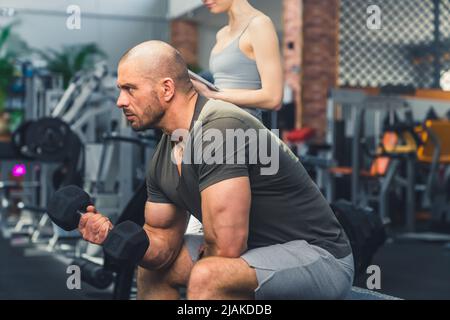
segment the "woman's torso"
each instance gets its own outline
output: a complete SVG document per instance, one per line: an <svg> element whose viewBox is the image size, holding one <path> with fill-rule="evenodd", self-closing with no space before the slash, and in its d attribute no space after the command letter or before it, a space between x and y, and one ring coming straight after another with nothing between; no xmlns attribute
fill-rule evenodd
<svg viewBox="0 0 450 320"><path fill-rule="evenodd" d="M211 73L213 74L215 84L222 89L231 89L256 90L261 88L261 81L249 35L246 32L251 21L259 15L252 17L245 25L243 29L236 34L230 34L226 32L228 27L224 28L221 36L219 37L215 46L211 52L209 64ZM262 110L256 108L242 108L261 119L262 115Z"/></svg>

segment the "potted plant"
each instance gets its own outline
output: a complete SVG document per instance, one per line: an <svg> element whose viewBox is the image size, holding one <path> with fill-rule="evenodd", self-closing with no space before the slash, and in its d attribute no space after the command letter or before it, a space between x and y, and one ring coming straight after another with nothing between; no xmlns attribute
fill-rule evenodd
<svg viewBox="0 0 450 320"><path fill-rule="evenodd" d="M106 54L94 43L89 43L87 44L81 44L65 46L60 50L48 49L45 51L39 51L40 54L47 63L48 70L52 72L61 74L63 78L64 88L67 88L71 78L80 70L86 70L93 67L97 60L106 58Z"/></svg>
<svg viewBox="0 0 450 320"><path fill-rule="evenodd" d="M13 77L14 68L12 62L13 57L13 53L5 46L10 36L13 24L10 24L0 29L0 112L4 111L3 110L6 97L6 93L9 86Z"/></svg>
<svg viewBox="0 0 450 320"><path fill-rule="evenodd" d="M0 29L0 137L3 141L7 137L9 133L8 124L8 119L7 115L4 111L5 106L7 97L7 92L10 85L13 79L14 73L14 67L13 63L14 57L14 52L7 47L7 42L10 37L12 28L15 23L12 23Z"/></svg>

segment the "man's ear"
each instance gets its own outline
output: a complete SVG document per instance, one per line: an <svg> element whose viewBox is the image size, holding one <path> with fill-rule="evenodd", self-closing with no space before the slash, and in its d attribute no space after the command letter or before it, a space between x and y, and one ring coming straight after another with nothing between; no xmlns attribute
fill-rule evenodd
<svg viewBox="0 0 450 320"><path fill-rule="evenodd" d="M162 99L166 102L170 102L173 98L175 94L175 84L172 78L164 78L162 81Z"/></svg>

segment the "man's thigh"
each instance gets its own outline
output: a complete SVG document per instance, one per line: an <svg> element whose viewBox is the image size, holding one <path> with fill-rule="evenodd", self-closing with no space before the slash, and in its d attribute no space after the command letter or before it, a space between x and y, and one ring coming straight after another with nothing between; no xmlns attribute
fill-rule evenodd
<svg viewBox="0 0 450 320"><path fill-rule="evenodd" d="M247 290L254 286L254 299L337 299L344 298L350 289L353 279L353 260L352 256L341 259L337 259L327 251L302 240L292 241L292 242L254 249L247 251L238 259L222 260L209 258L211 263L216 263L220 277L215 277L224 280L226 285L233 286L230 288ZM204 238L200 235L191 235L186 242L193 261L197 262L199 248ZM256 286L253 280L256 275Z"/></svg>
<svg viewBox="0 0 450 320"><path fill-rule="evenodd" d="M330 253L324 249L311 245L302 239L289 242L250 250L243 254L242 258L255 269L258 281L258 286L255 291L255 299L262 299L343 299L351 288L353 277L353 260L351 255L342 259L337 259Z"/></svg>
<svg viewBox="0 0 450 320"><path fill-rule="evenodd" d="M254 299L254 292L257 286L257 280L255 271L243 258L209 257L205 257L199 260L200 249L204 241L202 235L194 234L196 235L185 235L185 244L191 256L194 266L190 278L188 293L192 293L196 296L209 296L206 291L210 290L214 294L208 298L216 299ZM205 291L203 294L195 291Z"/></svg>
<svg viewBox="0 0 450 320"><path fill-rule="evenodd" d="M207 282L208 285L213 284L218 289L222 289L237 298L238 297L245 299L254 299L254 290L257 286L255 270L247 264L247 262L241 258L235 258L209 257L199 260L200 249L204 241L202 235L185 234L184 241L181 251L171 267L165 270L149 270L139 267L137 280L138 288L138 296L143 299L153 296L153 292L159 290L164 293L164 288L168 287L181 289L182 297L184 297L185 288L187 287L191 276L191 273L194 268L202 274L204 270L208 270L208 279L212 279L211 283ZM205 285L204 290L208 290Z"/></svg>

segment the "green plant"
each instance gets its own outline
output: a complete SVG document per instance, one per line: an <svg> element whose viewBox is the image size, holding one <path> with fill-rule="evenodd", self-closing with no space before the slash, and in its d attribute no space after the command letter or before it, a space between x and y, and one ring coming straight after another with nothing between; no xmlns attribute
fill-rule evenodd
<svg viewBox="0 0 450 320"><path fill-rule="evenodd" d="M12 27L17 23L12 23L0 29L0 113L2 113L4 108L4 104L6 100L6 96L8 87L11 83L14 73L13 58L14 60L14 52L7 47L7 42L11 35Z"/></svg>
<svg viewBox="0 0 450 320"><path fill-rule="evenodd" d="M106 54L95 44L91 43L89 44L64 46L60 51L52 49L47 49L49 50L39 52L42 57L47 63L47 67L51 72L62 74L64 86L66 89L70 80L79 70L86 70L92 67L98 58L106 58Z"/></svg>

